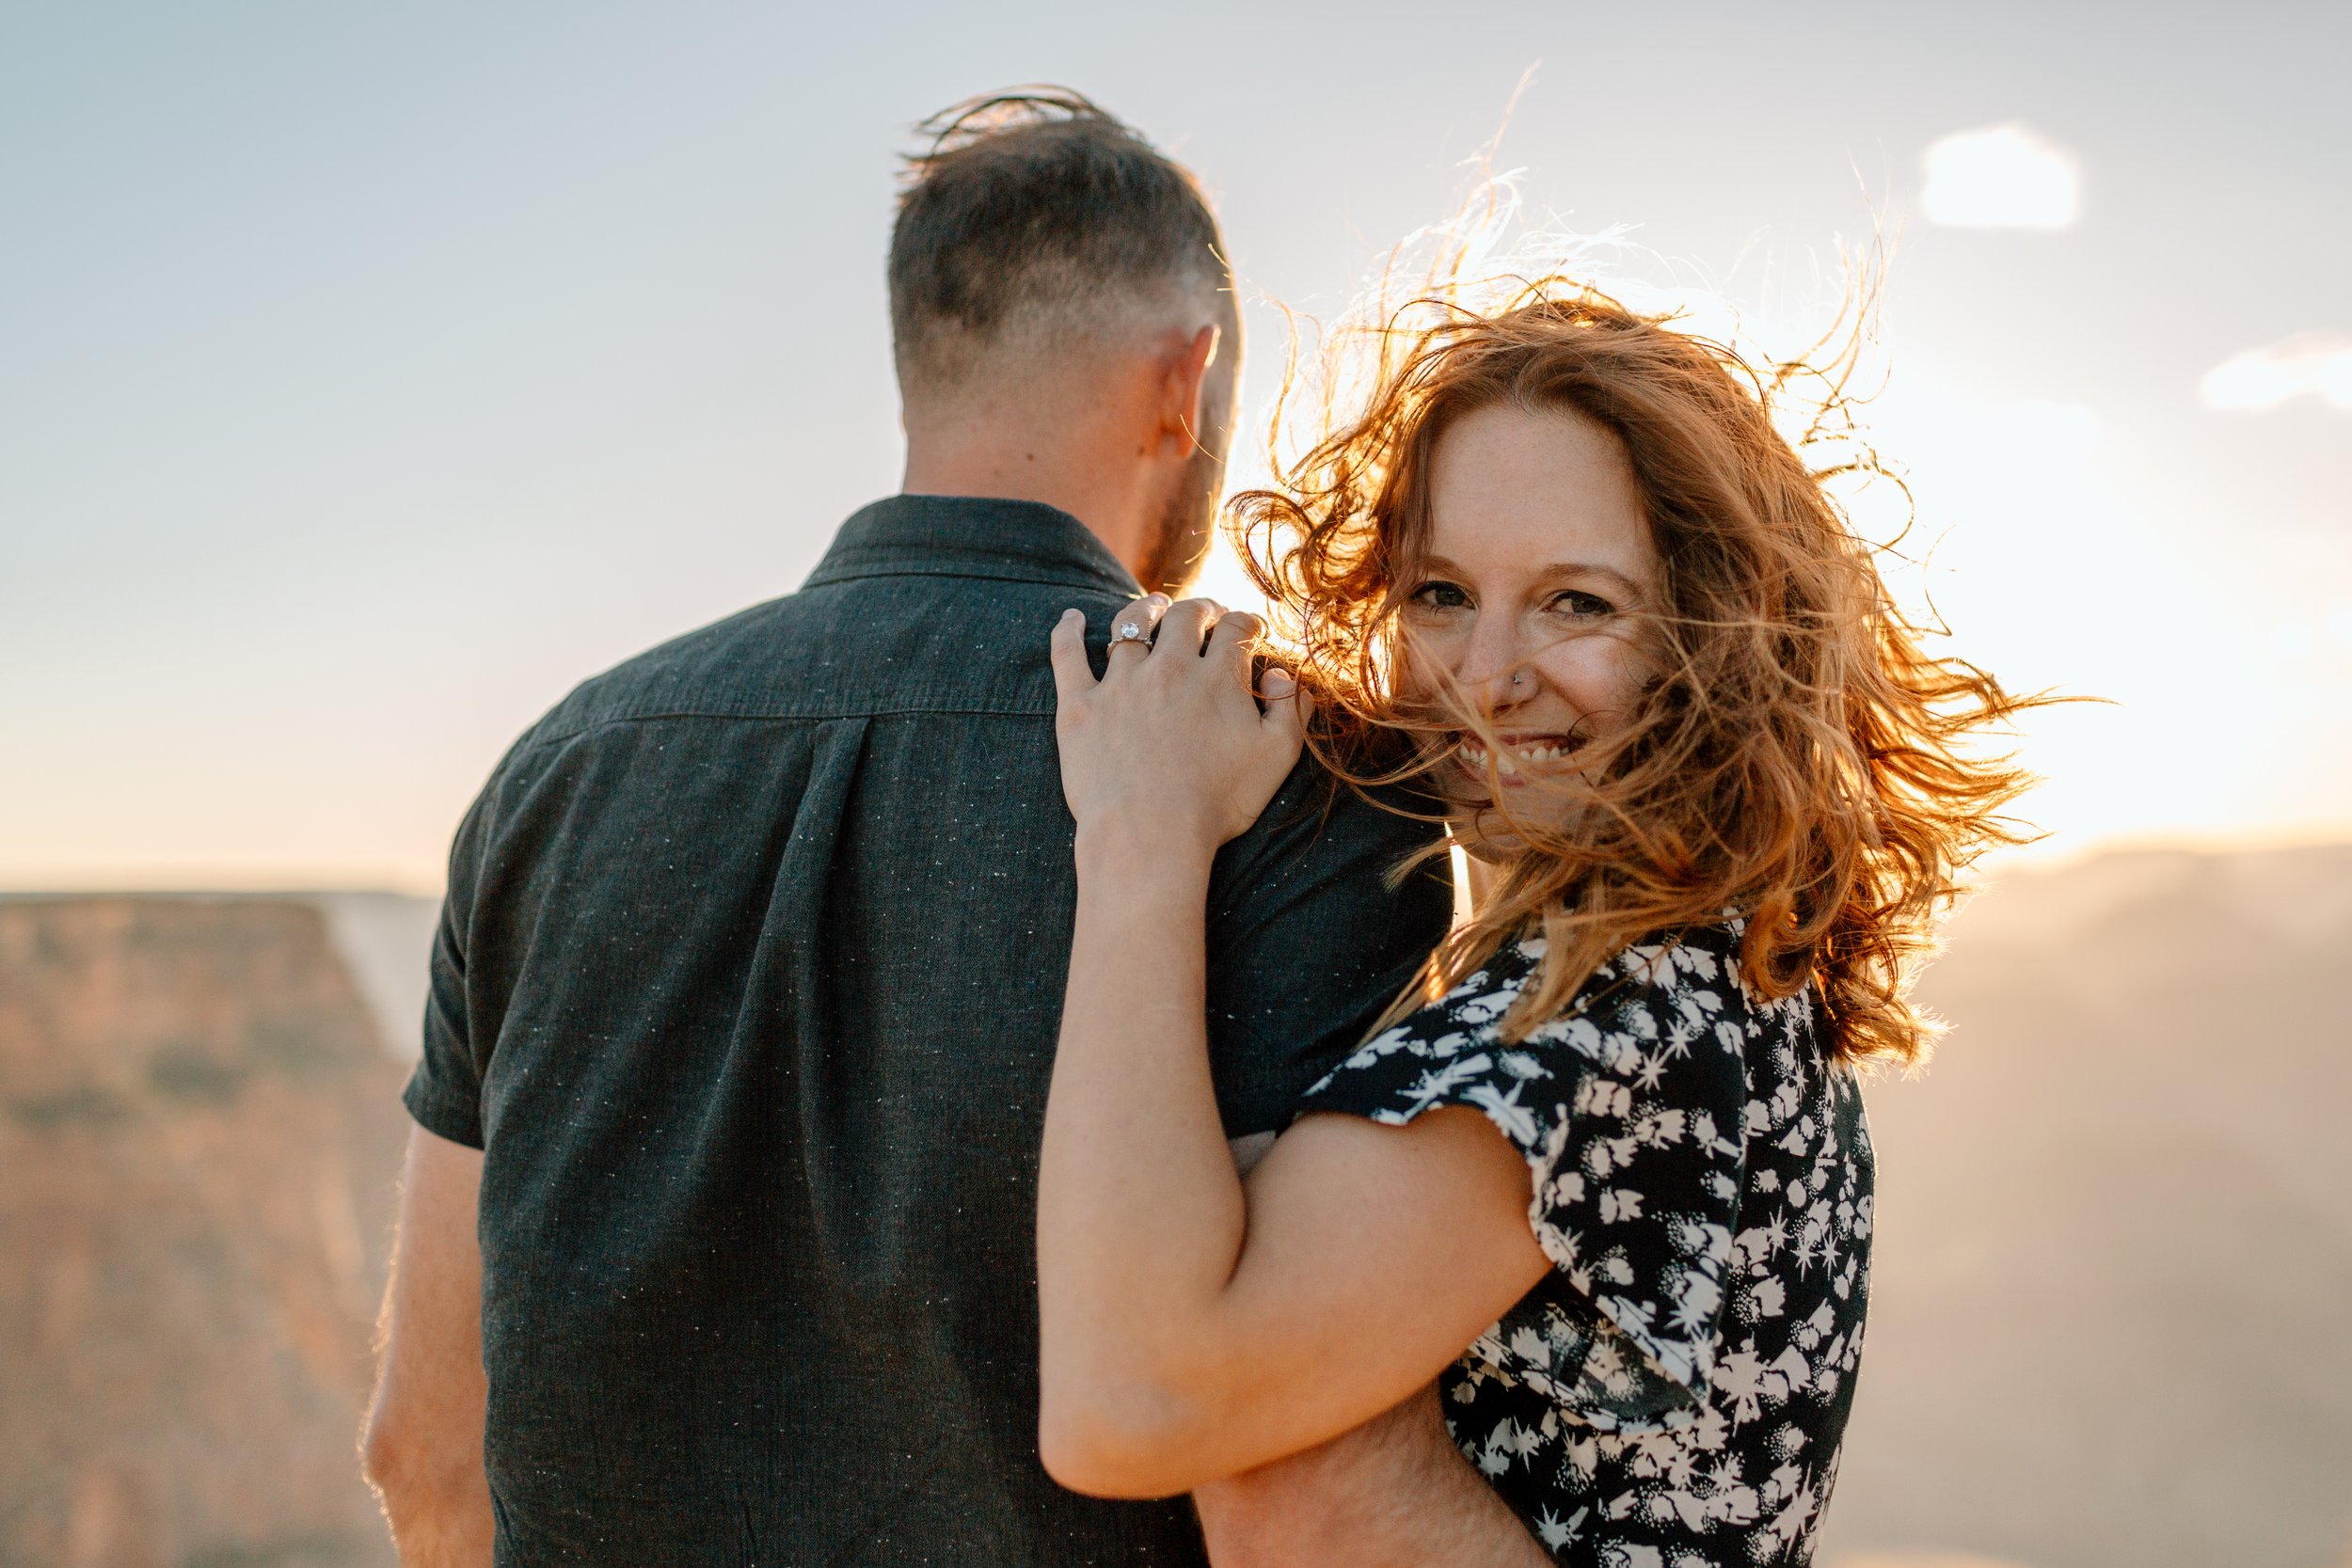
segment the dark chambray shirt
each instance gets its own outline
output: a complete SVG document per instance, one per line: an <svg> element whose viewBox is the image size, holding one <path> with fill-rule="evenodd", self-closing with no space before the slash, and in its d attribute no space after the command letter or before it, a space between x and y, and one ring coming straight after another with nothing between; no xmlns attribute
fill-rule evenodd
<svg viewBox="0 0 2352 1568"><path fill-rule="evenodd" d="M852 516L803 590L679 639L584 684L518 740L459 828L433 967L424 1055L405 1101L425 1129L485 1150L480 1215L489 1475L502 1564L1200 1564L1200 1538L1185 1503L1104 1503L1057 1488L1036 1459L1035 1170L1073 915L1073 827L1059 790L1046 637L1060 610L1083 608L1097 647L1136 584L1078 522L1038 504L901 496ZM1380 879L1428 830L1340 794L1304 763L1256 828L1219 855L1211 894L1209 998L1213 1066L1229 1133L1272 1130L1347 1052L1446 927L1448 892L1425 875L1389 894Z"/></svg>

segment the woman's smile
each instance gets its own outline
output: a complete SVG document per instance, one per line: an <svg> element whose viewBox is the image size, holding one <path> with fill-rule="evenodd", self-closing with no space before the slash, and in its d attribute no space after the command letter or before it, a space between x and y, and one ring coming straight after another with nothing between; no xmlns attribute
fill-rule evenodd
<svg viewBox="0 0 2352 1568"><path fill-rule="evenodd" d="M1488 780L1490 767L1507 787L1517 787L1528 782L1522 775L1565 760L1579 749L1581 743L1573 734L1503 734L1496 737L1503 748L1499 757L1491 754L1485 743L1474 736L1463 736L1454 742L1454 759L1457 765L1480 783Z"/></svg>

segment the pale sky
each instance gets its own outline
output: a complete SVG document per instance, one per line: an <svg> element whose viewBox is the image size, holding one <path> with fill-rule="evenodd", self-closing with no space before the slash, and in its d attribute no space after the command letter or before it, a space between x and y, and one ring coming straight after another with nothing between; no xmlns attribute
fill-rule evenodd
<svg viewBox="0 0 2352 1568"><path fill-rule="evenodd" d="M1586 8L1550 4L894 7L0 4L0 887L437 885L448 833L507 742L578 680L674 634L799 585L843 515L896 486L899 460L882 277L896 154L915 119L968 93L1033 79L1090 92L1198 169L1216 198L1247 289L1328 316L1394 238L1446 215L1523 71L1538 67L1501 149L1532 209L1583 233L1629 225L1651 279L1708 284L1758 325L1801 318L1826 297L1835 245L1883 223L1897 238L1879 438L1914 474L1935 599L1966 652L2010 679L2113 698L2037 721L2026 752L2053 781L2025 806L2066 851L2121 839L2352 837L2352 7L2333 5ZM1279 318L1253 306L1244 397L1262 407L1279 358Z"/></svg>

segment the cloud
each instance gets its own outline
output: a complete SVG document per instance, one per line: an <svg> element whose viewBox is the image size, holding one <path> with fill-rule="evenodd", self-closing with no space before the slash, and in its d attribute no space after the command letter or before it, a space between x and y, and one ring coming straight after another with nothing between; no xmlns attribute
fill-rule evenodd
<svg viewBox="0 0 2352 1568"><path fill-rule="evenodd" d="M2242 352L2206 373L2200 388L2203 401L2211 408L2225 411L2262 412L2306 394L2319 398L2332 408L2352 413L2352 339L2307 332L2261 348Z"/></svg>
<svg viewBox="0 0 2352 1568"><path fill-rule="evenodd" d="M1927 150L1924 159L1927 182L1922 197L1922 212L1931 222L1953 227L2053 230L2070 227L2078 215L2080 169L2075 158L2022 123L2013 122L1944 136Z"/></svg>

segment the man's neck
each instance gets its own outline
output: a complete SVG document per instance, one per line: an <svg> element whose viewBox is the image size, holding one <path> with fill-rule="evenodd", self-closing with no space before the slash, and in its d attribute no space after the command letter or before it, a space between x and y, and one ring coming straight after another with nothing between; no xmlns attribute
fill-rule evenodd
<svg viewBox="0 0 2352 1568"><path fill-rule="evenodd" d="M1081 521L1132 574L1147 566L1153 535L1145 467L1136 447L1150 422L1122 379L1106 374L1082 378L1094 396L1077 397L1068 387L944 406L905 407L901 413L909 442L901 489L907 493L1028 500L1054 506Z"/></svg>
<svg viewBox="0 0 2352 1568"><path fill-rule="evenodd" d="M911 439L901 489L910 494L993 498L1039 502L1066 512L1089 529L1132 574L1140 568L1147 540L1132 494L1132 474L1121 474L1120 464L1077 460L1037 440L1012 436L942 444Z"/></svg>

